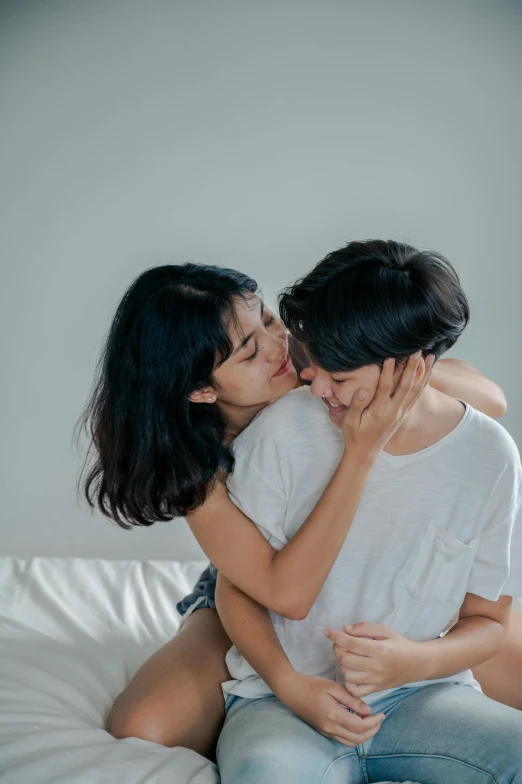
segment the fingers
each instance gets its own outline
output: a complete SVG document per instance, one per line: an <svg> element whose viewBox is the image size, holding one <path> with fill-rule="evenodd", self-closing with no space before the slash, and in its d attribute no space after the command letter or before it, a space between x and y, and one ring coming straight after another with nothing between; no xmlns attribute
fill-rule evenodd
<svg viewBox="0 0 522 784"><path fill-rule="evenodd" d="M334 645L346 651L357 654L360 656L371 657L378 655L381 646L375 644L382 640L366 639L367 635L363 635L359 638L354 634L347 634L329 629L325 631L325 635L332 641Z"/></svg>
<svg viewBox="0 0 522 784"><path fill-rule="evenodd" d="M395 361L393 358L389 358L384 361L373 402L377 405L381 404L389 400L392 391L395 367Z"/></svg>
<svg viewBox="0 0 522 784"><path fill-rule="evenodd" d="M424 358L424 373L422 378L411 390L404 401L403 407L406 412L410 410L413 405L418 399L428 384L433 370L433 365L436 357L432 354Z"/></svg>
<svg viewBox="0 0 522 784"><path fill-rule="evenodd" d="M361 717L351 712L344 709L338 705L330 717L332 724L337 724L337 729L341 729L345 732L351 732L358 735L370 731L381 724L384 718L383 714L372 714L367 716Z"/></svg>
<svg viewBox="0 0 522 784"><path fill-rule="evenodd" d="M379 690L380 687L370 684L356 684L345 681L345 688L352 696L362 698L367 696Z"/></svg>
<svg viewBox="0 0 522 784"><path fill-rule="evenodd" d="M429 383L429 381L433 372L433 368L435 361L435 355L430 353L425 359L425 372L424 377L422 380L422 391Z"/></svg>
<svg viewBox="0 0 522 784"><path fill-rule="evenodd" d="M338 714L332 715L331 720L331 732L339 737L345 742L350 743L359 744L372 737L378 732L385 718L383 714L377 714L366 717L362 719L347 711L340 709Z"/></svg>
<svg viewBox="0 0 522 784"><path fill-rule="evenodd" d="M373 669L376 659L371 657L354 653L334 644L333 649L335 655L339 663L343 667L348 667L357 670L369 672Z"/></svg>
<svg viewBox="0 0 522 784"><path fill-rule="evenodd" d="M352 625L345 625L343 628L347 635L373 638L374 640L382 639L386 639L394 636L394 632L390 629L381 624L375 624L362 622Z"/></svg>
<svg viewBox="0 0 522 784"><path fill-rule="evenodd" d="M367 671L363 671L350 668L343 665L341 668L341 672L345 681L345 682L359 686L360 685L372 685L372 674Z"/></svg>
<svg viewBox="0 0 522 784"><path fill-rule="evenodd" d="M336 645L342 648L347 649L351 649L351 644L354 638L347 634L336 630L328 628L324 630L324 634Z"/></svg>
<svg viewBox="0 0 522 784"><path fill-rule="evenodd" d="M422 394L429 383L433 370L433 366L435 362L435 354L427 354L429 355L419 362L419 367L423 362L423 375L411 389L404 402L404 407L407 412L415 402Z"/></svg>
<svg viewBox="0 0 522 784"><path fill-rule="evenodd" d="M399 381L392 395L394 401L400 406L404 402L414 387L416 375L419 367L422 363L424 367L424 361L422 357L422 352L419 351L409 357L403 368Z"/></svg>
<svg viewBox="0 0 522 784"><path fill-rule="evenodd" d="M375 735L380 730L381 724L368 732L361 735L353 735L353 740L347 740L348 736L338 735L333 734L329 737L331 737L344 745L354 748L356 746L365 742Z"/></svg>
<svg viewBox="0 0 522 784"><path fill-rule="evenodd" d="M362 414L368 403L368 392L361 388L356 391L353 397L347 412L346 413L344 419L344 423L348 424L351 426L359 426Z"/></svg>
<svg viewBox="0 0 522 784"><path fill-rule="evenodd" d="M338 715L345 716L346 712L343 708L348 708L364 718L371 714L371 708L358 697L347 692L345 688L338 683L332 682L332 686L330 692L331 696L335 699L338 704L335 706L336 710L344 711Z"/></svg>

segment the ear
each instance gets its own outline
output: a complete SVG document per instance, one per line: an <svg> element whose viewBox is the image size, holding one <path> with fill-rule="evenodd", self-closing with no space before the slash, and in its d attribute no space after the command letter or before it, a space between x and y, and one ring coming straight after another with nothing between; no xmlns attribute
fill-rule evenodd
<svg viewBox="0 0 522 784"><path fill-rule="evenodd" d="M205 403L209 405L215 402L217 397L215 391L212 387L205 387L205 388L198 390L192 392L189 397L189 402L200 403Z"/></svg>

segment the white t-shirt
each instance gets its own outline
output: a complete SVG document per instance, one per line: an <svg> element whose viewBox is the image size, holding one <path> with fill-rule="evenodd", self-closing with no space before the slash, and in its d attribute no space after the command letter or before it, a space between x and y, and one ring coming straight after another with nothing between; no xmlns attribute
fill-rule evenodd
<svg viewBox="0 0 522 784"><path fill-rule="evenodd" d="M301 673L335 679L338 669L331 643L323 634L325 627L341 630L343 625L363 621L382 624L417 642L438 638L455 617L468 591L493 601L501 595L522 596L522 472L516 444L501 425L466 404L462 420L447 436L420 452L398 456L381 453L371 473L360 504L343 547L315 603L305 620L294 621L270 612L279 639L294 668ZM331 422L324 404L305 387L295 390L262 411L234 442L235 468L227 483L232 500L256 525L275 549L279 549L293 536L315 506L340 461L344 445L342 434ZM254 698L272 693L234 646L225 659L232 679L223 685L224 692ZM478 686L469 670L444 680ZM366 698L371 704L382 692Z"/></svg>

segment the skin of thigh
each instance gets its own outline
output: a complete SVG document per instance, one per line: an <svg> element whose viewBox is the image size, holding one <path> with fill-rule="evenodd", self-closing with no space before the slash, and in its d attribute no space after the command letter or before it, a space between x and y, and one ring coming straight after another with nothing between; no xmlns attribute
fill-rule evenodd
<svg viewBox="0 0 522 784"><path fill-rule="evenodd" d="M512 611L506 640L500 651L495 657L473 669L474 676L478 681L485 694L491 698L522 711L522 614Z"/></svg>
<svg viewBox="0 0 522 784"><path fill-rule="evenodd" d="M363 776L355 749L347 747L322 735L295 715L275 697L266 697L232 704L218 743L217 758L222 784L362 784Z"/></svg>
<svg viewBox="0 0 522 784"><path fill-rule="evenodd" d="M224 721L224 700L220 684L230 678L225 662L225 654L232 645L224 630L216 610L206 608L195 611L187 620L175 636L144 663L115 702L106 721L106 730L116 738L136 737L168 746L182 746L193 750L213 760L218 736Z"/></svg>
<svg viewBox="0 0 522 784"><path fill-rule="evenodd" d="M472 687L444 683L431 685L414 691L390 711L376 736L364 744L367 769L371 783L388 779L399 781L407 780L437 784L522 784L522 713L492 700Z"/></svg>

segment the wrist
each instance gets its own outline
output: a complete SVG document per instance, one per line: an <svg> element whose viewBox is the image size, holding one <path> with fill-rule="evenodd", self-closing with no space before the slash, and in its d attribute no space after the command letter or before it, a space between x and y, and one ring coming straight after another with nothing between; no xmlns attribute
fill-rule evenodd
<svg viewBox="0 0 522 784"><path fill-rule="evenodd" d="M424 642L412 642L412 664L411 662L413 676L412 681L420 681L433 679L435 677L436 653L433 649L432 643L436 641L431 640Z"/></svg>
<svg viewBox="0 0 522 784"><path fill-rule="evenodd" d="M373 446L369 449L354 445L353 447L346 448L341 459L341 463L350 474L351 478L358 473L362 475L370 472L383 448L377 448Z"/></svg>
<svg viewBox="0 0 522 784"><path fill-rule="evenodd" d="M299 673L289 664L283 667L278 670L271 679L270 686L276 697L286 705L291 699L291 695L299 684L303 676Z"/></svg>

